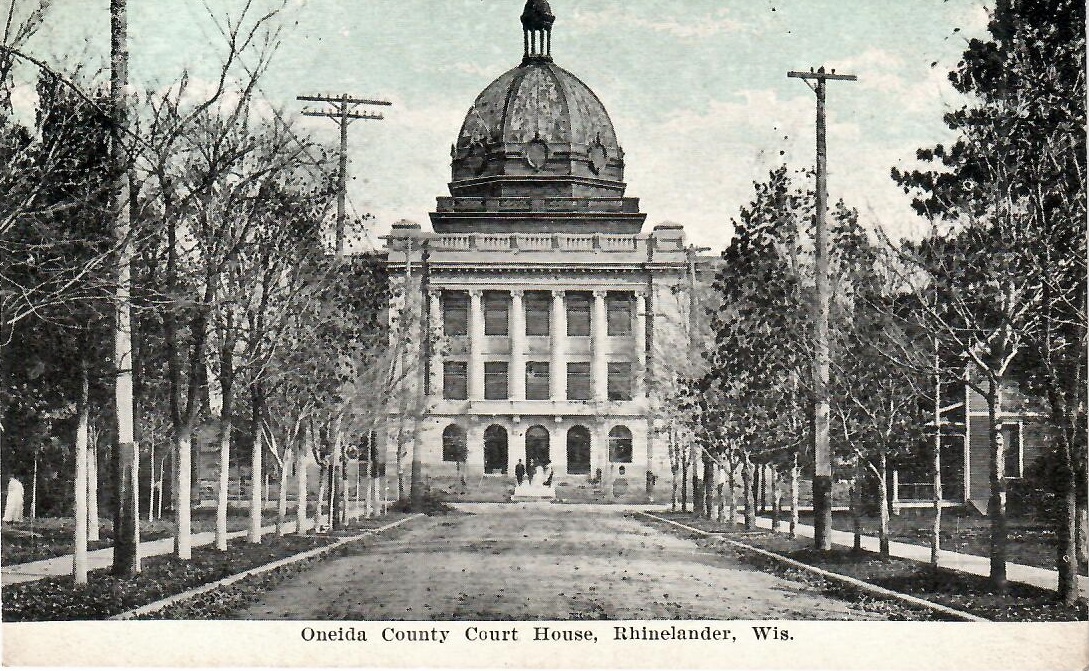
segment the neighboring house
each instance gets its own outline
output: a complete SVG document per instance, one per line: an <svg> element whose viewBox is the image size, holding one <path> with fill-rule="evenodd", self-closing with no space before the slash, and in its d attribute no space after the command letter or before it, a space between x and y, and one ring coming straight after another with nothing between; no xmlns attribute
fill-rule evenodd
<svg viewBox="0 0 1089 671"><path fill-rule="evenodd" d="M550 51L552 18L546 3L530 2L522 18L526 46L521 64L501 75L476 98L453 145L450 197L440 197L428 231L406 221L396 225L387 240L388 273L394 291L390 309L391 339L406 349L399 362L400 387L384 435L391 482L399 470L402 482L414 457L428 482L446 487L459 478L469 490L501 492L512 483L516 463L550 463L563 497L578 489L589 498L646 497L656 474L661 488L669 471L667 450L651 418L655 371L670 363L655 356L665 342L684 342L665 349L668 358L687 357L684 319L690 250L680 225L660 225L645 234L638 198L625 196L624 154L604 105L582 81L553 62Z"/></svg>
<svg viewBox="0 0 1089 671"><path fill-rule="evenodd" d="M942 416L942 466L943 500L968 506L985 515L990 491L990 434L987 404L985 398L966 384L961 384L947 387L943 395ZM1003 386L1001 419L1004 450L1004 475L1007 483L1023 478L1027 470L1048 446L1048 422L1038 400L1023 392L1019 383L1011 380ZM897 501L909 503L931 499L933 490L927 463L916 463L898 468Z"/></svg>

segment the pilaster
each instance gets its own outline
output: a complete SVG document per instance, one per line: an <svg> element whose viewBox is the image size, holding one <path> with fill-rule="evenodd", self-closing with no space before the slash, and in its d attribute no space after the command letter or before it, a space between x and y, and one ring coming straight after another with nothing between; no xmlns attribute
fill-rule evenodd
<svg viewBox="0 0 1089 671"><path fill-rule="evenodd" d="M470 297L469 324L469 337L468 396L470 400L484 400L484 363L483 359L484 339L484 318L482 304L482 289L473 289L469 291Z"/></svg>
<svg viewBox="0 0 1089 671"><path fill-rule="evenodd" d="M608 400L607 391L608 362L607 347L607 320L606 301L607 291L600 289L593 291L594 302L591 318L591 344L593 397L595 401L603 402Z"/></svg>
<svg viewBox="0 0 1089 671"><path fill-rule="evenodd" d="M524 303L524 290L515 288L511 292L511 308L510 331L509 335L511 348L510 368L509 373L511 380L511 398L517 401L526 399L526 335Z"/></svg>
<svg viewBox="0 0 1089 671"><path fill-rule="evenodd" d="M551 348L550 378L551 398L555 401L567 399L566 388L566 370L567 366L566 353L567 327L565 296L564 290L554 289L552 293L553 301L552 305L551 334L550 344Z"/></svg>

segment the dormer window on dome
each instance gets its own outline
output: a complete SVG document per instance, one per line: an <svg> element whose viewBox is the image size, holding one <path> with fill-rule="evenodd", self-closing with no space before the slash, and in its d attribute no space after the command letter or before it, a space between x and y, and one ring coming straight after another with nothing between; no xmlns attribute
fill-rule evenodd
<svg viewBox="0 0 1089 671"><path fill-rule="evenodd" d="M551 32L555 19L547 0L528 0L521 16L521 21L524 33L524 60L536 59L551 60Z"/></svg>

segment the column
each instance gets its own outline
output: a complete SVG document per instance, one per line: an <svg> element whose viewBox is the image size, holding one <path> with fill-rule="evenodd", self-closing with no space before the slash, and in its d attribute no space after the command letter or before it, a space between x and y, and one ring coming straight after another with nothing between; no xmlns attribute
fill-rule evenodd
<svg viewBox="0 0 1089 671"><path fill-rule="evenodd" d="M597 459L591 459L597 465L593 468L600 468L602 480L601 485L605 498L610 501L613 497L613 480L612 465L610 460L608 434L608 426L603 418L596 422L594 441L598 447Z"/></svg>
<svg viewBox="0 0 1089 671"><path fill-rule="evenodd" d="M556 479L567 473L567 432L569 428L569 424L557 418L554 423L553 427L550 431L551 435L550 440L550 459Z"/></svg>
<svg viewBox="0 0 1089 671"><path fill-rule="evenodd" d="M593 387L593 398L597 401L607 401L608 358L607 349L607 323L606 300L607 291L599 289L593 291L594 301L591 318L591 345L592 349L591 372Z"/></svg>
<svg viewBox="0 0 1089 671"><path fill-rule="evenodd" d="M468 425L466 429L466 473L468 478L475 480L480 478L484 472L484 436L485 422L475 416L466 417Z"/></svg>
<svg viewBox="0 0 1089 671"><path fill-rule="evenodd" d="M647 351L646 342L646 301L644 292L638 290L635 294L634 309L635 315L633 335L637 359L635 368L633 372L634 380L633 396L637 398L646 395L647 391L646 382Z"/></svg>
<svg viewBox="0 0 1089 671"><path fill-rule="evenodd" d="M567 328L566 311L564 299L565 291L556 289L552 291L553 300L551 324L551 330L550 395L553 400L566 400L566 350Z"/></svg>
<svg viewBox="0 0 1089 671"><path fill-rule="evenodd" d="M428 293L429 305L429 334L431 346L430 378L429 383L431 395L442 397L443 379L443 362L440 350L442 332L441 291L437 289L429 289Z"/></svg>
<svg viewBox="0 0 1089 671"><path fill-rule="evenodd" d="M526 353L525 314L523 301L524 293L523 289L513 289L511 293L511 308L510 331L509 335L511 348L509 373L511 377L511 398L516 401L525 399L526 365Z"/></svg>
<svg viewBox="0 0 1089 671"><path fill-rule="evenodd" d="M469 291L470 299L469 322L468 327L469 335L468 394L469 400L482 400L484 396L484 363L483 359L484 337L484 318L482 304L482 289L473 289Z"/></svg>

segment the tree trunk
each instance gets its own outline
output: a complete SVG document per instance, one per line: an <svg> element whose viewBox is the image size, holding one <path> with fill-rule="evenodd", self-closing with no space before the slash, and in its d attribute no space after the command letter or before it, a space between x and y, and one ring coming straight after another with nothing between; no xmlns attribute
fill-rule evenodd
<svg viewBox="0 0 1089 671"><path fill-rule="evenodd" d="M177 457L175 461L175 485L173 495L175 510L175 548L177 556L182 559L190 560L192 555L191 542L191 480L192 430L188 424L182 424L176 431L175 443L174 447Z"/></svg>
<svg viewBox="0 0 1089 671"><path fill-rule="evenodd" d="M216 548L221 551L226 551L228 547L228 516L230 459L231 427L227 407L227 397L224 393L223 408L221 414L219 456L219 474L217 492L217 505L215 538Z"/></svg>
<svg viewBox="0 0 1089 671"><path fill-rule="evenodd" d="M89 542L96 542L100 540L100 528L98 488L99 489L97 435L95 440L89 440L88 451L88 531L87 538Z"/></svg>
<svg viewBox="0 0 1089 671"><path fill-rule="evenodd" d="M704 471L703 476L704 500L704 514L707 520L712 519L714 502L715 486L715 464L705 452L703 458Z"/></svg>
<svg viewBox="0 0 1089 671"><path fill-rule="evenodd" d="M853 526L853 548L855 552L862 552L862 513L861 509L862 503L861 488L863 483L862 478L863 472L861 466L861 458L856 454L853 458L853 476L850 493L850 503Z"/></svg>
<svg viewBox="0 0 1089 671"><path fill-rule="evenodd" d="M682 460L681 465L681 476L680 480L681 490L681 505L680 510L682 513L687 512L688 490L688 465L686 461Z"/></svg>
<svg viewBox="0 0 1089 671"><path fill-rule="evenodd" d="M725 481L725 470L721 463L717 464L715 477L716 487L716 501L717 523L722 524L725 520L725 501L724 497Z"/></svg>
<svg viewBox="0 0 1089 671"><path fill-rule="evenodd" d="M793 456L793 462L790 472L790 498L791 512L789 524L789 534L791 538L797 538L797 528L800 520L799 515L799 493L800 467L798 463L798 454L796 450Z"/></svg>
<svg viewBox="0 0 1089 671"><path fill-rule="evenodd" d="M671 487L671 512L677 512L678 506L678 477L679 469L675 465L671 467L672 478Z"/></svg>
<svg viewBox="0 0 1089 671"><path fill-rule="evenodd" d="M323 510L327 489L327 466L323 463L319 463L318 481L319 481L315 514L315 529L319 531L328 523L323 514Z"/></svg>
<svg viewBox="0 0 1089 671"><path fill-rule="evenodd" d="M991 519L991 533L990 580L999 593L1004 593L1007 584L1006 567L1008 529L1006 515L1006 484L1004 474L1004 442L1001 432L1000 416L1002 409L1001 381L992 375L989 379L988 399L989 442L990 452L990 494L988 502L988 514Z"/></svg>
<svg viewBox="0 0 1089 671"><path fill-rule="evenodd" d="M771 471L771 486L772 508L772 530L776 532L780 531L781 525L781 492L779 484L779 474L773 465L767 466Z"/></svg>
<svg viewBox="0 0 1089 671"><path fill-rule="evenodd" d="M736 480L735 464L730 461L727 476L727 491L729 511L729 522L731 526L736 526L737 522Z"/></svg>
<svg viewBox="0 0 1089 671"><path fill-rule="evenodd" d="M888 473L887 454L883 448L879 454L879 508L880 514L879 547L880 557L885 558L890 557L889 536L889 525L890 517L889 508Z"/></svg>
<svg viewBox="0 0 1089 671"><path fill-rule="evenodd" d="M363 469L362 478L362 486L364 487L363 506L363 516L371 519L374 515L373 487L372 468L369 454L367 459L360 463Z"/></svg>
<svg viewBox="0 0 1089 671"><path fill-rule="evenodd" d="M260 398L258 391L254 389L251 408L252 433L253 437L251 456L251 478L249 528L247 539L249 543L260 543L262 538L263 489L262 485L264 477L263 472L264 433L261 427Z"/></svg>
<svg viewBox="0 0 1089 671"><path fill-rule="evenodd" d="M78 416L75 439L74 514L75 518L74 541L73 578L76 585L86 584L88 579L88 559L87 555L88 531L88 450L89 418L89 377L87 358L80 356L80 389L78 401Z"/></svg>
<svg viewBox="0 0 1089 671"><path fill-rule="evenodd" d="M286 529L288 510L287 491L289 484L289 471L288 467L291 462L292 451L286 448L279 464L277 507L276 536L281 537L286 536Z"/></svg>
<svg viewBox="0 0 1089 671"><path fill-rule="evenodd" d="M383 474L380 473L371 479L371 484L373 495L373 515L379 517L385 514L384 490L386 481Z"/></svg>
<svg viewBox="0 0 1089 671"><path fill-rule="evenodd" d="M305 457L308 448L305 440L300 440L296 447L296 458L295 462L297 486L296 519L296 533L303 536L308 529L307 518L307 505L308 501L307 482L307 465Z"/></svg>
<svg viewBox="0 0 1089 671"><path fill-rule="evenodd" d="M347 525L349 517L348 460L342 456L340 466L340 507L341 509L340 516L341 525Z"/></svg>
<svg viewBox="0 0 1089 671"><path fill-rule="evenodd" d="M756 470L755 465L749 457L745 454L743 465L742 475L743 485L743 493L745 501L745 510L744 517L746 530L755 530L756 526L756 507L754 483Z"/></svg>
<svg viewBox="0 0 1089 671"><path fill-rule="evenodd" d="M342 443L338 421L332 439L333 444L329 460L330 474L330 483L329 500L330 510L329 525L331 530L341 529L343 510L342 504L343 474L343 465L341 457L342 449Z"/></svg>
<svg viewBox="0 0 1089 671"><path fill-rule="evenodd" d="M1084 500L1076 500L1076 537L1077 555L1081 563L1089 563L1089 511Z"/></svg>
<svg viewBox="0 0 1089 671"><path fill-rule="evenodd" d="M700 479L700 462L698 458L699 452L696 447L695 440L693 436L693 441L690 445L688 462L691 468L692 480L691 492L692 508L693 515L697 517L701 516L702 500L702 491Z"/></svg>
<svg viewBox="0 0 1089 671"><path fill-rule="evenodd" d="M934 384L934 420L935 433L932 464L933 478L933 521L931 537L931 546L930 563L935 569L939 566L941 550L940 546L942 517L942 501L943 497L941 471L941 425L942 421L941 412L941 391L940 364L937 353L938 349L937 341L935 341L935 350L934 367L935 371Z"/></svg>

